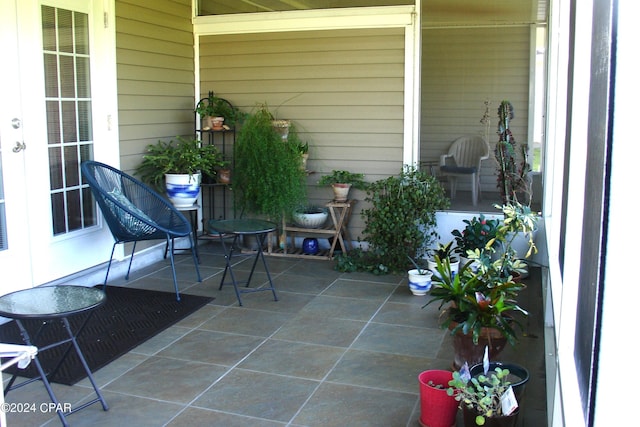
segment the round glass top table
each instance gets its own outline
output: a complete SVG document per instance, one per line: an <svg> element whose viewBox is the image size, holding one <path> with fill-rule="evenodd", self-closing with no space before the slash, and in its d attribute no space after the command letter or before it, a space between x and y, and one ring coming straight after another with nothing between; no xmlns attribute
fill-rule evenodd
<svg viewBox="0 0 640 427"><path fill-rule="evenodd" d="M276 292L266 261L263 250L265 240L268 233L275 231L278 226L274 223L269 221L257 219L239 219L217 220L213 219L209 221L209 229L219 233L223 249L225 253L226 266L221 281L219 289L221 290L225 284L226 276L228 272L238 300L239 306L243 305L240 293L247 293L271 290L275 301L279 301ZM231 261L240 236L255 236L257 241L257 248L251 269L247 280L243 282L238 281L232 267ZM249 288L250 283L257 263L260 258L269 282L269 286L254 288ZM233 241L229 247L225 242L224 235L233 235ZM245 288L239 288L238 285L244 284Z"/></svg>
<svg viewBox="0 0 640 427"><path fill-rule="evenodd" d="M65 317L98 307L106 301L106 293L100 289L80 286L42 286L13 292L0 297L0 316L18 319L34 318L39 319Z"/></svg>
<svg viewBox="0 0 640 427"><path fill-rule="evenodd" d="M64 426L69 426L65 416L80 410L94 403L101 402L103 409L108 411L108 406L101 393L92 375L91 371L77 342L77 337L83 329L91 315L91 311L103 304L106 300L106 294L102 289L80 286L60 285L62 286L44 286L25 289L0 296L0 316L14 319L20 331L24 344L37 347L38 351L33 360L39 375L18 384L14 384L18 374L13 375L5 388L6 392L31 382L38 380L42 381L47 391L61 421ZM57 372L66 358L70 353L73 347L93 387L97 397L74 408L67 404L61 404L56 397L49 381ZM42 347L38 347L38 338L45 327L53 327L61 322L68 337ZM55 365L46 373L41 363L38 355L43 352L68 343L70 344ZM84 312L90 312L77 330L72 329L68 317ZM32 335L25 327L22 321L27 319L43 320L38 330Z"/></svg>

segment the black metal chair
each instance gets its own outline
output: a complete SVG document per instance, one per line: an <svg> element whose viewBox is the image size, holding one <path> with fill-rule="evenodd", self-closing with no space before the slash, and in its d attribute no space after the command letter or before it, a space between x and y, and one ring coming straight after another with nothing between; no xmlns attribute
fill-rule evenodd
<svg viewBox="0 0 640 427"><path fill-rule="evenodd" d="M201 280L193 237L191 236L192 226L183 214L176 209L172 204L158 193L140 181L111 166L94 161L86 161L81 164L83 179L88 183L106 222L115 240L111 253L104 283L106 285L116 245L120 243L134 242L131 257L125 278L128 279L137 241L165 239L168 246L177 301L180 299L174 260L174 238L188 237L198 279Z"/></svg>

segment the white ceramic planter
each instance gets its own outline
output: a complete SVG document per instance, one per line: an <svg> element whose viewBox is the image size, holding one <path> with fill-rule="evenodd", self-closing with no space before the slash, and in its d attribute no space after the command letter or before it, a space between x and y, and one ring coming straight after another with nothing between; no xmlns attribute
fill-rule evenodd
<svg viewBox="0 0 640 427"><path fill-rule="evenodd" d="M426 294L430 290L432 282L432 272L428 270L424 269L419 270L417 269L413 269L408 271L408 275L409 287L411 291L414 295L421 296Z"/></svg>
<svg viewBox="0 0 640 427"><path fill-rule="evenodd" d="M192 175L184 174L166 174L165 177L167 195L176 208L189 207L195 203L199 196L201 180L201 173Z"/></svg>
<svg viewBox="0 0 640 427"><path fill-rule="evenodd" d="M293 220L296 225L300 227L307 228L318 228L322 227L325 223L328 217L328 212L326 209L322 209L318 212L309 213L299 212L293 212Z"/></svg>

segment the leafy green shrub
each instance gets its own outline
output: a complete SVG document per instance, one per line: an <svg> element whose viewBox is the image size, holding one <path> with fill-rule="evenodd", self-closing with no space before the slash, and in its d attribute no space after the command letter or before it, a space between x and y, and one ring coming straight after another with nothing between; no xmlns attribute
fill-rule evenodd
<svg viewBox="0 0 640 427"><path fill-rule="evenodd" d="M448 208L450 204L443 188L436 178L412 166L405 166L399 175L376 181L368 186L366 200L372 206L362 211L365 222L362 238L369 243L369 251L353 254L350 259L343 259L339 261L344 266L377 273L396 272L406 271L409 264L408 259L423 255L421 251L438 238L436 230L436 211Z"/></svg>

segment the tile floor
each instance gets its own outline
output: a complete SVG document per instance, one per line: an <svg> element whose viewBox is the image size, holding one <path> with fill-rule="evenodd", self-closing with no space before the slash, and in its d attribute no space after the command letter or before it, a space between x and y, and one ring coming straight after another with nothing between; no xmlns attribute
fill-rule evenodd
<svg viewBox="0 0 640 427"><path fill-rule="evenodd" d="M267 261L278 291L279 301L274 302L270 291L243 295L244 307L239 307L231 286L218 290L224 260L219 243L209 242L201 247L201 269L204 281L198 283L189 257L178 256L178 276L182 292L216 297L210 304L94 374L111 409L104 413L98 403L67 417L72 426L310 426L419 426L420 406L417 376L423 369L449 369L452 360L450 336L438 324L437 305L421 308L428 297L416 297L409 292L405 278L399 275L375 276L364 273L338 273L331 261L268 257ZM542 310L539 271L533 269L521 304L532 311L524 334L518 347L505 349L502 359L526 366L531 374L518 422L519 426L546 426L546 399ZM167 262L163 262L138 272L127 282L121 279L111 284L171 291L173 287ZM56 413L31 413L8 413L8 426L60 426ZM73 386L53 385L60 402L76 404L92 396L88 381L84 380ZM40 381L8 393L7 402L48 402L48 397ZM246 275L252 261L246 255L235 259L237 271ZM259 264L254 280L257 286L267 278Z"/></svg>

